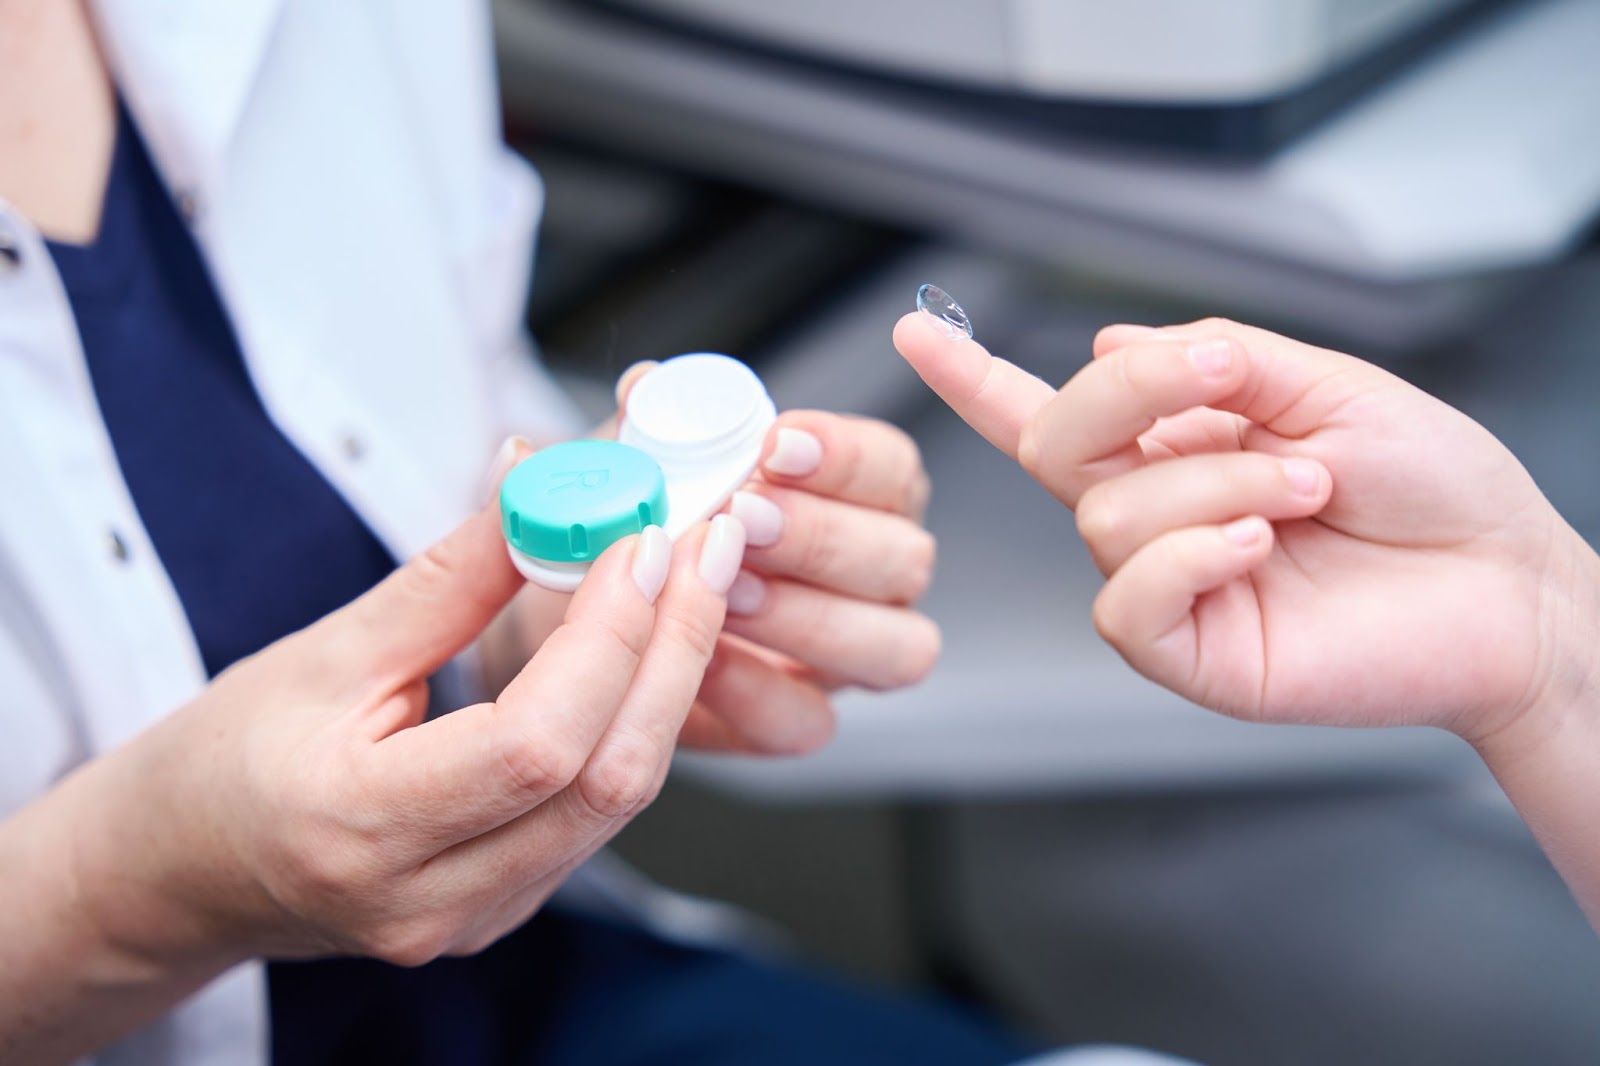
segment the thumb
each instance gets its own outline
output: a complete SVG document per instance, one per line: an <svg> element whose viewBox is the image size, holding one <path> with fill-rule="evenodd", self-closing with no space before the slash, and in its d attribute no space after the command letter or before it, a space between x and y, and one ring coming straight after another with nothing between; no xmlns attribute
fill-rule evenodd
<svg viewBox="0 0 1600 1066"><path fill-rule="evenodd" d="M475 640L525 583L510 561L501 531L497 501L486 506L445 537L403 565L360 598L315 624L306 634L329 653L335 672L350 683L362 686L375 682L388 691L430 675Z"/></svg>
<svg viewBox="0 0 1600 1066"><path fill-rule="evenodd" d="M924 312L918 311L902 317L894 329L894 345L930 388L982 436L1015 460L1023 428L1036 412L1056 396L1056 390L1042 380L1007 361L991 355L983 346L965 337L949 337L939 330Z"/></svg>

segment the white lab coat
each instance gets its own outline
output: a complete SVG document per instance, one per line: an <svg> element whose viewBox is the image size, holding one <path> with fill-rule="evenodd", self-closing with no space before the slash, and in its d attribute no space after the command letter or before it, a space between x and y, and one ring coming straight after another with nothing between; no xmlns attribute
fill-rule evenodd
<svg viewBox="0 0 1600 1066"><path fill-rule="evenodd" d="M162 174L189 218L238 333L251 376L273 420L347 498L398 558L431 544L475 507L495 447L510 432L563 436L575 428L572 408L532 361L520 322L542 192L534 174L501 143L487 5L463 0L394 0L380 5L314 0L99 0L94 6L108 61ZM80 761L113 748L200 690L206 678L182 608L133 507L97 409L70 307L40 236L19 213L0 200L0 686L0 816L8 815ZM264 984L259 964L238 968L157 1025L102 1055L101 1062L234 1066L263 1061L266 1049Z"/></svg>

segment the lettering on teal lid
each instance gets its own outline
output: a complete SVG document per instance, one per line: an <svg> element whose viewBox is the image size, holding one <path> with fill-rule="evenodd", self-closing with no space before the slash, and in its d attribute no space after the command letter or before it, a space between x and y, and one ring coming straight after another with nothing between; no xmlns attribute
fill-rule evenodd
<svg viewBox="0 0 1600 1066"><path fill-rule="evenodd" d="M591 491L603 488L610 482L610 470L605 468L600 469L563 471L551 474L549 478L549 486L546 491L548 496L575 489Z"/></svg>

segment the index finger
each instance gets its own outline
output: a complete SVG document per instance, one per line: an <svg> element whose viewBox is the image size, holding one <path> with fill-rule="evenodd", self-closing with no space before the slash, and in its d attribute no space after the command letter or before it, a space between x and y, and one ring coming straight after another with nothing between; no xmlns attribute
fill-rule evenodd
<svg viewBox="0 0 1600 1066"><path fill-rule="evenodd" d="M894 345L925 383L977 432L1012 458L1016 458L1024 426L1056 395L1056 390L1043 380L992 354L971 338L947 335L919 310L903 316L894 328Z"/></svg>
<svg viewBox="0 0 1600 1066"><path fill-rule="evenodd" d="M369 780L385 822L405 825L407 839L423 857L512 820L574 782L620 708L656 627L656 609L640 575L664 572L673 548L661 529L651 526L643 535L613 544L593 565L569 606L565 620L494 702L468 707L386 737L377 744Z"/></svg>

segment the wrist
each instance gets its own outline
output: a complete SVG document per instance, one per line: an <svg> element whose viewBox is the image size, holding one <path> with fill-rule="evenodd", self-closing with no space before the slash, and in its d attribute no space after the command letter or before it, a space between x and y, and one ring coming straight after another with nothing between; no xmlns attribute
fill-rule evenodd
<svg viewBox="0 0 1600 1066"><path fill-rule="evenodd" d="M1585 734L1600 733L1600 557L1571 527L1559 522L1540 589L1538 665L1523 698L1499 727L1475 735L1463 734L1492 769L1537 758L1541 752Z"/></svg>
<svg viewBox="0 0 1600 1066"><path fill-rule="evenodd" d="M0 1061L67 1062L107 1045L168 1010L230 965L222 955L148 950L157 944L163 923L149 904L130 894L110 910L99 868L109 855L84 863L99 837L93 763L0 825L0 1041ZM131 936L131 931L148 918L153 926Z"/></svg>
<svg viewBox="0 0 1600 1066"><path fill-rule="evenodd" d="M123 748L88 765L66 783L73 816L67 864L73 907L108 966L129 979L151 981L209 979L254 954L227 931L219 909L203 905L207 894L218 888L204 841L192 840L195 823L205 809L171 793L176 777L149 748L161 748L160 726Z"/></svg>

